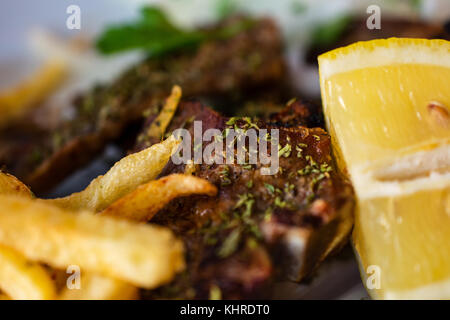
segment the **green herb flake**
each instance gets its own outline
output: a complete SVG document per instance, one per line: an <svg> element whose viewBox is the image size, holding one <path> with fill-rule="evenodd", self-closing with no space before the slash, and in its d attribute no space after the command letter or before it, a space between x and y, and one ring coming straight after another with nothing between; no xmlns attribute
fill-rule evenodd
<svg viewBox="0 0 450 320"><path fill-rule="evenodd" d="M223 177L221 181L221 186L227 186L231 184L232 183L230 179L227 177Z"/></svg>
<svg viewBox="0 0 450 320"><path fill-rule="evenodd" d="M252 122L250 117L245 117L244 120L248 123L246 124L250 127L248 128L254 128L258 130L260 129L258 125L257 124Z"/></svg>
<svg viewBox="0 0 450 320"><path fill-rule="evenodd" d="M242 215L244 219L245 218L249 218L251 216L252 210L253 205L255 200L253 199L248 199L245 203L245 209Z"/></svg>
<svg viewBox="0 0 450 320"><path fill-rule="evenodd" d="M324 163L320 165L320 172L323 173L331 172L332 171L332 167L327 164L329 163Z"/></svg>
<svg viewBox="0 0 450 320"><path fill-rule="evenodd" d="M261 231L258 226L255 222L250 220L251 221L247 221L246 226L247 227L249 232L253 234L257 239L261 239L262 238L262 234Z"/></svg>
<svg viewBox="0 0 450 320"><path fill-rule="evenodd" d="M254 249L258 247L258 242L255 238L251 237L249 237L246 244L247 244L247 245L250 249Z"/></svg>
<svg viewBox="0 0 450 320"><path fill-rule="evenodd" d="M302 158L302 154L303 150L299 145L296 146L297 156L298 158Z"/></svg>
<svg viewBox="0 0 450 320"><path fill-rule="evenodd" d="M266 183L264 183L265 188L269 191L269 193L273 195L274 193L275 195L275 187L273 185Z"/></svg>
<svg viewBox="0 0 450 320"><path fill-rule="evenodd" d="M281 200L281 198L277 196L275 199L275 203L274 201L275 206L282 208L285 208L287 205L286 201Z"/></svg>
<svg viewBox="0 0 450 320"><path fill-rule="evenodd" d="M227 237L224 241L218 252L218 256L222 258L225 258L231 255L237 250L241 237L241 232L240 228L235 228Z"/></svg>
<svg viewBox="0 0 450 320"><path fill-rule="evenodd" d="M221 300L222 298L222 293L220 287L216 286L218 285L213 284L210 288L209 299L212 300Z"/></svg>
<svg viewBox="0 0 450 320"><path fill-rule="evenodd" d="M239 118L235 117L231 117L226 123L226 125L233 126Z"/></svg>
<svg viewBox="0 0 450 320"><path fill-rule="evenodd" d="M284 188L284 192L287 193L288 193L294 190L295 186L292 184L286 183Z"/></svg>
<svg viewBox="0 0 450 320"><path fill-rule="evenodd" d="M273 211L271 207L269 207L265 210L264 215L264 221L268 222L269 220L270 222L273 212Z"/></svg>
<svg viewBox="0 0 450 320"><path fill-rule="evenodd" d="M231 179L229 178L230 168L228 166L224 166L222 170L222 171L219 172L221 180L221 186L226 186L231 184Z"/></svg>
<svg viewBox="0 0 450 320"><path fill-rule="evenodd" d="M253 195L250 193L245 193L247 194L240 195L238 200L234 207L236 209L242 206L248 202L249 200L253 199Z"/></svg>
<svg viewBox="0 0 450 320"><path fill-rule="evenodd" d="M286 158L290 156L292 149L291 145L288 142L284 147L278 146L279 157L284 156Z"/></svg>
<svg viewBox="0 0 450 320"><path fill-rule="evenodd" d="M295 97L291 99L287 102L286 106L290 106L291 105L295 102L297 101L297 97L296 99Z"/></svg>

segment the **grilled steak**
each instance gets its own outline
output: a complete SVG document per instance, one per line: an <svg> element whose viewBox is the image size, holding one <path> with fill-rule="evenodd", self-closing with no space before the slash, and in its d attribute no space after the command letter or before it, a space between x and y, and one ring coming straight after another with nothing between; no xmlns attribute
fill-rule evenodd
<svg viewBox="0 0 450 320"><path fill-rule="evenodd" d="M86 164L103 149L106 143L117 140L130 125L142 119L142 112L168 95L172 86L177 83L183 87L184 95L211 98L235 97L266 86L276 87L283 82L284 68L281 37L277 28L270 19L260 19L253 22L249 28L228 39L207 42L191 52L175 53L169 56L148 59L129 70L110 85L96 87L91 91L77 98L73 107L75 116L72 120L63 122L60 127L47 133L39 128L24 131L18 136L14 127L5 129L0 135L0 164L27 183L34 191L39 193L48 189L76 169ZM33 141L32 145L22 148L21 141ZM236 17L221 23L226 24L235 23ZM31 123L27 120L25 126L31 127Z"/></svg>
<svg viewBox="0 0 450 320"><path fill-rule="evenodd" d="M271 284L278 279L301 280L310 275L325 257L345 240L351 228L352 222L351 210L353 205L352 189L334 169L330 152L330 138L322 128L309 128L295 124L308 124L312 119L307 107L298 102L291 103L283 111L266 121L243 118L226 118L197 102L185 102L180 104L167 132L184 127L193 134L193 121L201 121L203 131L214 127L225 134L228 128L240 128L245 131L250 128L279 129L279 172L274 175L261 175L262 164L198 164L194 166L169 162L161 175L188 171L215 184L219 190L217 197L206 197L200 196L184 198L173 201L153 218L151 222L169 227L176 234L183 239L186 246L187 269L171 283L155 290L142 292L142 298L191 298L200 299L220 297L228 299L249 298L267 298L271 293ZM138 140L136 151L155 143L154 138L146 136L147 129L154 119L154 115L149 120ZM203 142L203 151L210 142ZM283 119L289 125L283 127ZM200 146L192 146L192 151Z"/></svg>

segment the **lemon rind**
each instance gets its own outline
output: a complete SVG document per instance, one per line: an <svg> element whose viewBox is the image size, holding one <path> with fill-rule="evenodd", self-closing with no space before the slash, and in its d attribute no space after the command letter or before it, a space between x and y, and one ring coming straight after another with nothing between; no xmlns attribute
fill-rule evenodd
<svg viewBox="0 0 450 320"><path fill-rule="evenodd" d="M320 67L321 79L325 80L335 74L368 68L399 64L416 64L433 65L450 68L450 42L445 40L437 39L432 40L424 39L400 38L391 38L387 39L381 39L357 42L351 45L333 50L323 54L318 57ZM400 50L392 50L397 48Z"/></svg>

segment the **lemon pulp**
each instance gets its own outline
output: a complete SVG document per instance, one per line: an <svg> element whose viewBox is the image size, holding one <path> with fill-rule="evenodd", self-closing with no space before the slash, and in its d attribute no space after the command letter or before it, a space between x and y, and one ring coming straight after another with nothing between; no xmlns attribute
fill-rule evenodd
<svg viewBox="0 0 450 320"><path fill-rule="evenodd" d="M322 99L326 121L339 167L348 173L354 185L358 198L353 237L354 246L360 260L360 271L365 282L370 275L367 270L373 265L380 269L379 286L367 288L374 298L450 298L450 81L450 42L441 40L401 39L392 38L358 43L329 52L319 57Z"/></svg>
<svg viewBox="0 0 450 320"><path fill-rule="evenodd" d="M335 99L327 99L326 109L327 119L334 119L329 125L334 135L339 138L340 146L345 157L352 166L370 161L380 160L449 142L450 138L450 127L440 124L430 108L430 104L438 103L444 106L450 106L450 68L442 68L437 66L425 65L399 64L395 65L351 71L335 75L325 81L325 90L328 97L339 97Z"/></svg>

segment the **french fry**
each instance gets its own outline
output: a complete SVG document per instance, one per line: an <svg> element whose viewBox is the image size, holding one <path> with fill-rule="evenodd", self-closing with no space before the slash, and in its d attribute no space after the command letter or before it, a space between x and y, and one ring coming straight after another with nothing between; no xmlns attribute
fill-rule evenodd
<svg viewBox="0 0 450 320"><path fill-rule="evenodd" d="M29 262L22 254L0 244L0 289L10 298L18 300L28 300L55 299L56 295L56 291L55 286L50 276L42 266L34 262Z"/></svg>
<svg viewBox="0 0 450 320"><path fill-rule="evenodd" d="M3 300L12 300L10 297L5 294L1 292L0 293L0 301Z"/></svg>
<svg viewBox="0 0 450 320"><path fill-rule="evenodd" d="M62 292L60 296L60 300L125 300L136 299L138 296L138 288L128 283L119 280L90 273L85 273L81 272L81 287L78 289L70 289L66 287Z"/></svg>
<svg viewBox="0 0 450 320"><path fill-rule="evenodd" d="M33 261L41 261L53 267L62 269L69 265L78 265L82 270L122 280L138 286L150 289L170 281L176 273L184 268L183 243L176 239L170 230L161 227L134 223L123 220L100 216L85 212L74 213L37 201L18 196L8 195L0 195L0 244L10 247L20 252L27 258Z"/></svg>
<svg viewBox="0 0 450 320"><path fill-rule="evenodd" d="M140 186L135 190L118 200L100 213L103 215L118 217L141 222L148 221L161 209L172 200L178 197L196 194L203 194L213 196L217 194L217 188L206 180L189 175L177 174L173 174Z"/></svg>
<svg viewBox="0 0 450 320"><path fill-rule="evenodd" d="M176 85L172 87L171 95L167 99L162 109L155 120L152 123L147 132L147 137L153 137L158 139L162 139L167 128L176 111L178 105L181 98L182 92L181 88Z"/></svg>
<svg viewBox="0 0 450 320"><path fill-rule="evenodd" d="M5 297L22 300L27 299L54 299L56 290L51 278L42 266L35 262L30 262L20 253L4 246L0 245L0 288L6 293ZM32 194L28 187L26 186L15 177L4 172L0 172L0 194L14 194L31 198Z"/></svg>
<svg viewBox="0 0 450 320"><path fill-rule="evenodd" d="M91 182L87 188L82 191L63 198L43 200L62 208L76 211L85 210L96 212L101 211L117 200L135 189L140 185L156 178L178 147L179 141L173 136L171 136L164 141L140 152L132 154L120 160L104 175L98 177Z"/></svg>
<svg viewBox="0 0 450 320"><path fill-rule="evenodd" d="M0 113L2 116L0 119L0 127L5 125L9 121L24 114L29 109L39 104L43 100L60 84L66 73L67 64L57 59L53 59L45 64L28 79L24 81L15 87L6 90L0 93Z"/></svg>
<svg viewBox="0 0 450 320"><path fill-rule="evenodd" d="M32 197L33 195L29 188L14 176L7 173L3 172L0 171L0 194L15 194L24 196L28 197Z"/></svg>
<svg viewBox="0 0 450 320"><path fill-rule="evenodd" d="M198 165L194 164L193 160L188 160L185 166L184 173L184 174L189 175L193 175L197 169L197 166Z"/></svg>

